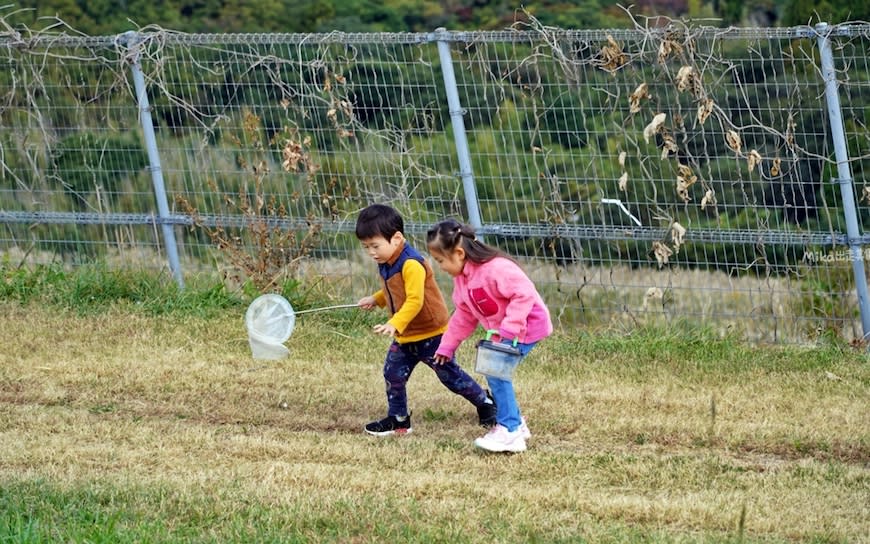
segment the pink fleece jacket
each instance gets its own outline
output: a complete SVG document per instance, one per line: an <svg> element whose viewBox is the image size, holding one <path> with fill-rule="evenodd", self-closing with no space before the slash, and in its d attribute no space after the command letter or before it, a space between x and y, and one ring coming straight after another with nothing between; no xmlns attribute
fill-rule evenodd
<svg viewBox="0 0 870 544"><path fill-rule="evenodd" d="M531 343L539 341L552 333L553 327L548 309L533 283L518 265L510 259L497 257L483 264L466 261L462 273L455 277L452 298L455 308L436 353L451 358L460 344L474 332L478 324L487 330L496 329L504 340L517 338L520 343Z"/></svg>

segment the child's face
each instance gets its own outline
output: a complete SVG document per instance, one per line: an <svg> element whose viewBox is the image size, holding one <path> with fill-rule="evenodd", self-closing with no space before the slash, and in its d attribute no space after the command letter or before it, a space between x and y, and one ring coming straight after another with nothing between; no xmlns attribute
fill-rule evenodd
<svg viewBox="0 0 870 544"><path fill-rule="evenodd" d="M380 235L371 238L361 239L362 246L369 256L379 264L387 263L401 245L404 239L401 233L396 232L389 240Z"/></svg>
<svg viewBox="0 0 870 544"><path fill-rule="evenodd" d="M454 277L460 275L463 270L465 262L465 251L460 246L451 251L445 252L435 248L429 247L430 254L442 271Z"/></svg>

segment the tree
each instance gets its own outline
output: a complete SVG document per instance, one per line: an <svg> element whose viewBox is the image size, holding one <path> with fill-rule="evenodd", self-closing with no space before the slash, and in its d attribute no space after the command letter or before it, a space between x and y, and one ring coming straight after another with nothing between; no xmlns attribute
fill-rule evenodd
<svg viewBox="0 0 870 544"><path fill-rule="evenodd" d="M837 0L833 2L826 0L789 0L784 7L784 14L781 23L786 26L807 25L813 25L820 22L835 24L850 21L870 19L870 5L864 0Z"/></svg>

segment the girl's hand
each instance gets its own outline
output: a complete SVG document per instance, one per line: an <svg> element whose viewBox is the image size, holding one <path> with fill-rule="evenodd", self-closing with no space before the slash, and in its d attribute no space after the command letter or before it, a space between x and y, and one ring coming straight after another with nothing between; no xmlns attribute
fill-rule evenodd
<svg viewBox="0 0 870 544"><path fill-rule="evenodd" d="M375 333L387 336L394 337L397 332L395 326L389 323L380 325L376 325L372 328Z"/></svg>
<svg viewBox="0 0 870 544"><path fill-rule="evenodd" d="M359 300L357 304L358 307L365 310L370 310L376 307L377 305L373 296L366 296Z"/></svg>
<svg viewBox="0 0 870 544"><path fill-rule="evenodd" d="M436 354L433 358L433 363L437 365L445 364L450 362L451 358L443 355Z"/></svg>

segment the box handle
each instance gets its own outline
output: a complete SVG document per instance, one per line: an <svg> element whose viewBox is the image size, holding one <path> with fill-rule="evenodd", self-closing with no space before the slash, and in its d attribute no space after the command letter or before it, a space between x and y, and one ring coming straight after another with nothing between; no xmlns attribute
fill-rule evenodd
<svg viewBox="0 0 870 544"><path fill-rule="evenodd" d="M491 337L494 335L498 335L500 331L493 329L487 329L486 332L485 340L487 341L491 341ZM518 344L518 337L515 337L512 342L512 347L516 348Z"/></svg>

